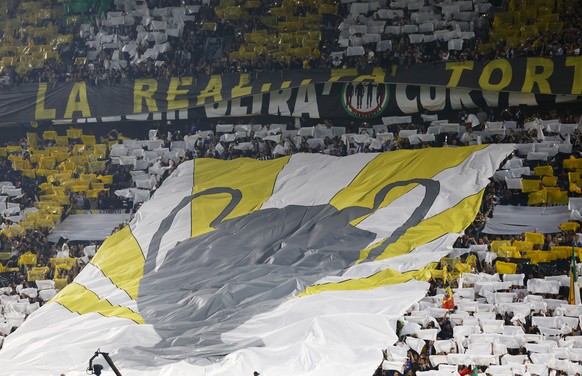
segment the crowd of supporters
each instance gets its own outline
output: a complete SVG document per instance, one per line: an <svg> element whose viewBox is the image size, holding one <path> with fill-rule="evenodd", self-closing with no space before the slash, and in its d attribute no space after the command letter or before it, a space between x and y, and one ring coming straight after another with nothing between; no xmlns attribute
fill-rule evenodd
<svg viewBox="0 0 582 376"><path fill-rule="evenodd" d="M483 271L491 278L486 281L467 281L459 287L458 278L452 280L449 286L440 279L433 279L427 297L417 306L411 308L398 322L397 330L398 342L383 351L383 360L373 376L429 375L431 371L446 371L461 375L525 374L526 369L533 375L552 373L556 375L580 374L580 364L567 364L568 355L561 355L562 364L552 356L551 364L538 363L542 357L550 358L550 353L561 351L565 354L582 332L578 326L571 324L577 321L577 317L572 317L577 308L568 305L568 287L562 287L553 293L534 294L527 289L528 279L535 280L550 276L567 275L569 271L568 262L554 264L554 269L518 275L513 283L501 282L501 278L481 262L473 254L472 271L463 276L478 278ZM561 320L570 322L559 330L549 328L547 322L555 318L557 322ZM499 282L498 287L484 294L478 285L480 282L489 286ZM459 361L459 365L447 365L447 355ZM450 298L454 302L449 308L441 308L444 300ZM545 340L557 341L546 349L541 344ZM447 296L447 286L455 290L454 297ZM460 262L466 262L471 255L460 257Z"/></svg>
<svg viewBox="0 0 582 376"><path fill-rule="evenodd" d="M536 129L526 130L523 125L535 117L544 119L553 118L565 123L577 122L581 117L570 113L559 114L555 112L543 113L536 112L524 113L524 109L512 108L498 112L482 109L473 118L462 111L459 115L460 123L466 122L466 131L462 134L454 133L440 134L434 141L411 144L409 139L398 136L400 129L409 125L393 126L394 138L382 144L379 149L372 149L369 143L359 144L339 136L325 137L323 143L312 147L309 142L310 137L301 136L281 138L277 141L267 140L270 129L275 135L282 131L271 124L260 125L253 121L246 137L232 142L227 141L218 130L221 124L214 125L214 131L198 131L194 125L190 129L150 132L148 138L161 141L159 146L169 148L173 143L185 141L186 152L178 159L157 160L158 168L153 175L158 176L156 187L183 161L195 158L235 159L241 157L247 157L266 160L296 153L319 153L337 156L344 156L359 153L430 147L452 147L473 144L476 140L464 137L482 124L471 124L470 119L483 118L485 122L499 120L516 121L518 129L507 132L504 137L494 136L480 141L484 142L525 143L538 141L539 136ZM31 267L47 268L46 279L64 279L70 283L90 258L84 252L85 242L50 243L47 239L49 229L31 229L22 234L10 237L5 233L0 234L0 251L9 253L9 258L2 262L2 269L15 271L4 295L19 295L19 299L28 299L31 304L44 302L39 295L31 298L24 295L36 287L34 281L28 281L27 274ZM101 193L98 200L90 200L79 192L69 192L69 203L63 212L62 218L78 209L97 209L105 211L131 211L137 208L131 201L115 194L131 186L133 165L128 166L112 163L112 157L108 155L105 173L114 176L111 185ZM454 247L468 248L474 245L485 245L499 239L521 240L523 236L490 237L480 233L495 204L527 205L527 193L507 189L503 181L492 180L486 191L480 211L475 221L458 240ZM8 181L18 188L22 188L22 197L12 199L23 209L33 206L38 197L41 185L47 181L42 175L32 180L13 167L10 157L2 157L2 166L0 181ZM546 250L555 245L571 245L576 235L571 230L547 235L546 243L536 247ZM568 190L567 174L563 169L561 162L570 155L558 155L547 162L553 167L558 178L558 185ZM577 128L569 137L572 147L572 156L582 156L582 135ZM51 262L51 258L75 258L79 261L69 269L57 269ZM373 137L375 133L366 123L348 127L347 132L370 132ZM30 158L27 138L14 143L19 145L24 158ZM26 265L19 262L24 254L36 255L35 265ZM123 136L114 130L109 136L112 145L123 142ZM475 271L495 273L494 265L483 263ZM421 368L423 354L410 354L413 365ZM314 128L331 129L333 124L326 120ZM4 216L2 228L11 225L10 216ZM47 140L39 148L51 147L55 141ZM69 147L73 150L76 142L71 140ZM237 148L243 144L248 144L247 148ZM425 127L429 125L422 123L415 126ZM531 274L532 279L539 274ZM559 274L563 270L554 270Z"/></svg>
<svg viewBox="0 0 582 376"><path fill-rule="evenodd" d="M84 80L96 85L116 85L128 80L148 77L163 78L235 72L274 72L287 69L356 68L365 71L378 66L388 70L395 65L405 66L425 62L490 59L499 57L579 55L582 33L579 27L582 16L580 1L567 2L559 18L565 27L559 32L548 31L524 39L520 45L509 45L504 41L496 42L493 49L479 48L489 42L489 31L493 25L493 13L481 14L471 24L476 37L464 42L462 49L449 50L448 44L438 41L413 45L407 35L392 36L382 35L383 40L391 40L391 49L377 52L375 43L366 44L365 55L351 57L339 54L340 24L349 17L348 4L339 4L337 17L326 14L320 28L322 37L319 46L306 55L288 58L276 57L267 52L258 53L253 59L231 57L231 53L240 50L247 42L244 35L261 29L273 32L272 25L264 24L264 18L278 2L260 2L260 6L249 11L250 18L245 20L222 19L214 12L219 1L201 2L194 0L151 0L146 2L149 9L200 5L200 10L193 14L194 20L185 24L180 37L168 36L169 49L159 53L156 59L135 60L126 50L103 49L95 58L79 63L78 59L85 59L92 49L88 43L97 31L118 35L122 41L135 40L137 33L135 26L105 26L101 17L91 18L83 29L79 23L68 25L59 18L49 21L58 26L59 33L74 35L72 42L59 46L59 59L47 59L42 67L18 73L13 67L6 66L2 83L7 85L30 82L60 82ZM161 132L150 138L162 140L161 147L170 148L172 142L186 141L186 152L178 158L159 160L150 172L157 177L155 186L159 186L180 162L196 158L214 158L228 160L243 157L267 160L297 153L321 153L338 157L358 153L432 147L454 147L482 142L520 144L539 141L540 135L536 129L525 129L523 124L532 119L559 119L561 123L579 123L578 129L568 136L574 156L582 156L581 118L576 114L526 112L523 108L510 108L496 113L491 110L482 110L475 114L480 124L469 123L467 114L461 112L458 119L465 132L438 134L433 141L413 143L406 137L399 137L399 131L407 127L391 127L394 137L374 146L370 143L353 141L339 135L322 137L322 143L309 143L310 136L287 136L278 128L252 121L246 135L230 142L214 127L211 132L200 132L194 127L179 131ZM31 303L44 304L41 295L31 296L29 289L39 287L26 276L31 267L47 268L46 280L65 279L69 284L89 260L84 247L99 247L95 244L48 241L49 229L28 229L22 234L9 236L0 232L0 253L9 254L0 267L13 273L2 291L5 296L16 296ZM113 163L109 156L104 174L113 176L112 183L95 198L89 198L82 192L70 192L61 219L76 210L133 211L138 208L130 199L114 193L132 187L132 167ZM503 181L492 180L475 221L456 242L455 248L469 248L473 245L490 245L493 240L523 240L523 236L498 236L494 239L481 233L486 221L496 204L527 205L527 193L508 189ZM0 157L0 181L10 182L24 193L13 201L23 210L34 206L47 177L28 178L13 166L9 158ZM408 361L404 373L408 375L435 369L428 356L438 353L428 341L422 352L407 351ZM472 133L480 131L487 121L515 121L518 128L480 140ZM535 246L543 251L555 246L568 246L577 241L574 230L546 235L544 244ZM548 162L558 180L558 187L570 192L567 172L561 162L570 156L559 154ZM439 341L453 338L453 327L448 316L436 319ZM221 51L215 59L206 54L208 38L222 38ZM80 261L68 269L57 269L50 258L74 258ZM376 135L372 127L366 124L347 126L347 133ZM14 28L12 36L24 46L28 44L45 44L43 40L24 37ZM478 262L474 266L474 272L496 273L494 264ZM390 20L388 26L405 25L411 15L406 11L403 16ZM442 280L432 280L430 295L435 297L444 286ZM526 333L537 333L530 316L520 325ZM305 5L296 8L297 16L318 12L313 6ZM12 1L8 10L10 19L17 19L18 1ZM154 43L147 41L136 48L137 57L147 51ZM541 269L533 269L525 278L538 278L547 275ZM35 255L35 264L23 264L20 260L26 253ZM28 147L27 140L22 139L20 153L26 160ZM379 367L376 375L398 375L400 371L387 371ZM512 315L497 313L496 319L512 322ZM527 348L509 351L510 355L527 355ZM314 128L333 129L333 123L325 121ZM13 222L6 215L0 228L8 228ZM430 123L419 122L413 126L426 130ZM469 374L469 367L459 367L458 374ZM567 274L563 267L552 270L554 274ZM125 66L114 64L121 59L130 62ZM551 298L566 299L563 292ZM204 26L213 22L217 27L210 29ZM48 1L49 6L57 6L57 1ZM282 130L291 130L295 127L290 124ZM553 309L543 313L552 316ZM570 334L581 334L579 328ZM434 328L436 324L429 324L425 328ZM439 20L449 21L440 14ZM48 143L39 148L52 146Z"/></svg>
<svg viewBox="0 0 582 376"><path fill-rule="evenodd" d="M225 141L224 134L218 131L225 120L211 126L214 131L204 133L204 137L193 136L192 129L174 133L173 138L186 134L185 139L192 138L196 140L193 144L192 157L209 157L226 160L241 157L247 157L259 159L271 159L300 152L317 153L338 156L344 156L361 152L380 152L404 149L416 149L428 147L457 146L465 146L477 143L477 134L484 129L486 122L516 121L518 129L511 129L501 133L484 136L480 143L508 143L525 144L540 140L536 129L524 129L523 125L527 122L536 119L544 120L553 119L564 124L578 123L581 117L568 111L561 113L554 111L540 111L534 108L520 107L512 107L498 110L481 108L473 114L463 111L459 112L459 132L438 133L431 141L412 142L409 137L399 137L399 132L415 128L419 133L425 133L432 121L424 121L421 116L412 116L412 123L393 125L387 128L395 136L377 144L348 140L340 135L331 135L322 137L322 142L313 144L307 141L314 136L299 135L293 124L258 124L253 120L239 122L252 129L243 137L238 137L233 141ZM369 134L371 139L378 136L380 132L367 122L351 122L342 127L344 134ZM579 152L582 140L580 131L576 131L570 138L575 154ZM331 121L325 120L315 126L315 133L319 129L333 129L337 126ZM264 136L281 134L281 138L273 139ZM475 120L472 124L468 119L469 115L482 121ZM561 160L557 160L552 163L557 166ZM501 187L497 186L497 192Z"/></svg>
<svg viewBox="0 0 582 376"><path fill-rule="evenodd" d="M148 39L138 40L140 21L130 25L111 25L106 23L104 14L95 14L83 23L65 23L62 18L43 19L35 26L40 27L48 23L55 25L60 34L73 36L72 41L58 45L59 58L48 58L42 67L18 70L15 65L4 65L2 84L7 85L20 82L59 82L83 80L98 85L114 85L129 80L146 77L163 78L234 72L256 72L324 68L357 68L364 72L376 66L389 70L398 65L403 66L425 62L472 60L486 60L502 57L579 55L582 33L578 27L582 16L580 1L564 2L560 13L554 13L563 27L558 30L541 31L536 35L525 35L520 43L509 43L503 38L490 43L489 35L494 19L493 9L503 10L503 3L484 12L477 12L463 32L474 33L473 37L467 37L459 48L449 49L449 41L438 39L423 43L416 42L406 33L390 34L383 30L380 41L356 43L364 48L356 55L346 54L339 42L342 38L340 28L349 18L354 25L361 25L360 16L373 20L378 18L378 10L358 15L348 12L353 3L343 3L333 9L336 14L323 14L320 27L316 28L320 35L319 44L300 56L276 56L261 48L250 56L239 56L238 51L244 50L250 33L263 31L270 35L276 35L281 31L273 25L265 23L265 17L272 17L271 10L282 5L278 2L259 2L258 7L246 10L247 18L220 18L215 11L220 2L180 1L149 1L144 2L152 12L155 8L201 6L183 25L179 36L165 34L162 41ZM428 2L426 6L432 23L441 23L444 31L454 30L457 23L452 14L443 14L440 7ZM30 36L20 30L27 25L17 24L11 31L11 38L20 46L47 44L42 37ZM384 23L389 27L411 26L411 10L406 9ZM120 43L117 47L99 48L93 43L100 34L113 35ZM318 13L318 8L306 1L292 9L296 18ZM217 53L209 53L208 41L217 39L221 41ZM8 12L11 19L18 17L17 7L20 2L13 2ZM125 16L131 7L118 6L116 10ZM390 49L376 47L382 41L390 42ZM57 7L57 1L49 1L46 7ZM164 44L163 48L155 50L156 44ZM143 54L154 48L154 55ZM355 32L354 37L361 39L362 35ZM154 15L151 22L161 18Z"/></svg>
<svg viewBox="0 0 582 376"><path fill-rule="evenodd" d="M47 184L47 176L39 174L33 178L25 175L19 168L15 168L11 157L18 156L26 161L30 161L32 148L26 138L10 143L18 149L0 158L0 180L22 193L16 197L4 195L2 204L9 202L10 207L17 210L3 210L0 226L0 315L0 349L2 344L2 338L16 329L28 315L52 298L56 292L71 282L87 264L100 246L100 242L90 241L71 241L62 237L58 240L48 241L53 226L57 225L69 215L90 210L105 213L123 212L131 214L140 206L132 203L131 199L116 196L115 192L130 186L132 181L129 167L111 163L111 159L107 158L105 170L101 172L112 177L111 183L95 197L88 197L84 191L75 192L71 190L67 192L68 199L56 223L25 228L16 233L10 229L26 219L28 214L36 210L35 205L39 203L43 184ZM38 150L54 147L54 140L46 140L37 145ZM168 168L167 173L160 175L159 185L170 174L172 169ZM30 166L32 170L40 168L38 161L33 161ZM121 223L112 230L116 232L125 227L126 223ZM69 146L71 156L76 142L72 139ZM72 177L77 178L80 173L74 173Z"/></svg>

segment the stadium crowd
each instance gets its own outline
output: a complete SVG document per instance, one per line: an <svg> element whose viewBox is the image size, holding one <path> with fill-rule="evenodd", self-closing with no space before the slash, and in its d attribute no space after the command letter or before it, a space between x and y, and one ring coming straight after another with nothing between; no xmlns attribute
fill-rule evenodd
<svg viewBox="0 0 582 376"><path fill-rule="evenodd" d="M391 125L394 136L373 148L371 140L382 135L366 124L348 130L360 135L366 135L367 140L359 142L347 134L327 136L315 144L311 143L316 132L328 132L336 127L328 120L311 129L311 136L299 134L300 130L288 130L292 125L258 124L253 121L248 126L248 133L238 133L237 139L229 139L234 133L220 132L230 126L220 123L215 125L213 130L195 132L195 126L182 130L154 130L149 132L147 140L138 141L138 151L146 152L151 141L163 151L164 158L155 158L144 166L155 179L147 188L155 190L179 163L189 159L202 158L232 159L246 157L266 160L296 153L321 153L340 157L356 153L388 151L403 149L434 147L453 147L477 143L476 138L465 136L473 133L473 129L481 129L481 124L474 120L480 117L484 119L485 126L498 120L515 121L517 125L516 129L505 132L505 137L495 134L480 138L479 143L498 142L525 144L539 140L539 129L523 127L535 117L552 118L565 123L580 119L571 113L559 114L552 112L543 115L538 112L524 113L527 109L510 108L497 113L471 114L460 113L459 118L465 125L459 133L440 133L431 141L411 142L411 137L399 137L399 131L411 125ZM39 294L31 299L23 295L36 288L35 281L28 278L27 273L34 268L46 268L43 277L49 280L67 279L65 283L70 283L94 253L84 254L84 247L87 243L52 243L47 240L49 229L28 229L23 233L12 237L8 230L0 234L0 245L3 251L9 253L9 258L2 263L4 271L13 271L5 293L29 300L31 304L44 302ZM134 196L123 194L138 181L133 181L137 160L134 156L130 164L116 163L116 159L132 157L127 154L137 154L124 146L134 144L136 140L128 140L115 130L105 137L111 142L103 174L114 176L110 185L99 193L98 199L89 200L83 192L68 191L68 203L62 213L62 218L78 209L87 210L94 209L106 211L135 211L140 203L133 204ZM475 245L490 245L493 240L520 240L524 237L508 236L491 239L481 231L495 204L527 205L529 193L507 188L505 181L493 179L488 187L479 213L475 221L456 242L455 248L469 248ZM10 198L22 209L33 206L47 178L40 175L33 181L12 165L10 156L1 157L3 169L0 181L10 181L15 187L22 187L22 197ZM563 168L563 160L571 155L582 156L582 136L577 126L575 131L567 137L573 148L570 155L558 154L549 161L559 179L556 185L568 191L568 174ZM574 238L574 231L566 231L562 233L548 234L540 249L549 250L552 246L571 245ZM34 153L25 137L16 146L23 158L30 158ZM50 263L59 258L74 258L77 262L67 269L58 269ZM475 271L496 272L493 264L481 263ZM53 147L54 139L44 140L37 146L40 150ZM164 154L168 149L178 150L177 146L185 147L184 152L168 156ZM12 224L9 212L4 218L3 228L7 228ZM79 140L70 139L69 150L73 151ZM533 167L540 165L539 161L525 161ZM34 256L32 264L26 264L25 258ZM546 130L546 137L552 137L552 133ZM230 125L231 132L235 130L235 125ZM124 148L123 153L117 154L120 148ZM569 192L573 196L577 196L577 192ZM89 247L94 252L95 244ZM289 135L282 138L282 132ZM420 126L428 127L428 123Z"/></svg>
<svg viewBox="0 0 582 376"><path fill-rule="evenodd" d="M418 9L403 9L395 1L375 9L354 10L357 3L324 3L317 7L317 2L299 2L291 7L285 2L257 2L237 17L228 15L230 7L222 8L217 1L115 1L115 6L108 12L88 9L82 16L69 16L74 21L66 22L64 17L47 16L21 23L9 23L1 35L7 46L15 46L2 53L10 63L3 63L3 85L25 82L50 82L85 81L97 85L113 85L133 79L149 77L164 78L235 72L266 72L290 69L355 68L365 71L378 66L390 71L394 67L428 62L478 60L524 56L579 56L582 33L578 27L582 14L579 1L568 2L553 9L550 2L540 12L540 19L549 15L549 22L560 26L548 29L547 23L535 28L537 34L508 28L522 37L518 42L506 38L507 26L495 19L493 8L501 12L519 1L496 5L486 2L477 2L468 9L447 9L440 4L430 1ZM58 54L47 58L41 66L14 63L25 46L44 46L51 42L45 34L37 35L28 29L41 28L51 24L66 41L60 41L56 47ZM307 39L294 38L295 27L278 25L286 19L305 19L307 24L310 16L321 23L313 27L314 43L307 43ZM7 12L9 20L15 20L23 13L18 2L12 2ZM276 49L267 48L267 35L277 36ZM527 28L537 20L530 14L523 22ZM47 1L46 6L53 10L60 4L55 1ZM506 13L512 22L523 16ZM313 46L301 49L303 45Z"/></svg>
<svg viewBox="0 0 582 376"><path fill-rule="evenodd" d="M577 349L573 346L581 332L578 325L579 306L573 306L568 303L569 288L558 282L558 276L568 274L569 262L553 263L554 270L547 269L517 274L506 274L502 278L477 258L475 254L467 254L457 260L471 266L471 271L462 274L462 278L456 278L448 285L441 279L432 279L429 295L399 320L397 330L398 342L383 351L383 360L373 376L400 375L430 375L432 370L462 375L482 375L523 374L540 375L546 374L567 375L579 374L580 367ZM554 285L551 290L535 289L536 283L551 280Z"/></svg>
<svg viewBox="0 0 582 376"><path fill-rule="evenodd" d="M316 2L301 2L285 9L279 1L262 1L244 9L244 17L230 17L223 1L171 0L126 1L114 1L115 8L87 9L75 23L53 15L2 29L2 41L22 47L48 44L46 37L30 34L26 27L56 26L59 35L72 36L68 42L58 44L58 56L47 58L39 68L19 69L16 64L3 64L3 86L31 82L60 82L84 80L97 85L115 85L131 79L150 77L163 78L235 72L274 72L288 69L355 68L365 71L378 66L390 71L394 66L445 61L542 56L579 56L582 39L580 1L556 2L556 8L538 16L560 14L552 20L562 26L524 37L519 44L496 36L502 26L493 11L509 11L513 2L498 3L474 2L470 19L459 18L459 10L446 11L432 1L423 2L418 9L403 9L383 1L381 8L354 11L353 3L324 3L332 8L320 8ZM551 166L554 187L572 197L580 196L563 161L582 157L582 118L579 114L548 112L522 107L499 110L481 109L473 114L459 112L457 129L428 133L435 121L417 115L413 121L380 128L364 123L337 127L328 120L310 129L297 129L291 124L264 124L253 120L232 124L220 122L208 130L199 130L194 124L187 129L151 132L142 140L127 140L118 132L112 132L100 143L109 145L95 162L105 162L99 174L112 177L109 183L93 181L99 193L90 196L87 189L63 189L45 175L28 173L41 167L34 150L43 152L57 146L56 137L41 137L33 143L28 137L7 146L14 148L0 159L0 181L15 192L6 201L0 235L0 254L6 255L0 264L2 291L0 301L6 322L0 324L0 336L9 334L31 313L72 280L89 261L100 244L66 241L48 242L51 227L20 228L18 232L11 231L26 212L36 207L47 188L65 194L61 209L54 209L54 226L76 210L124 211L132 214L182 161L198 158L234 159L242 157L269 160L297 153L320 153L340 157L361 153L437 147L452 147L482 143L536 144L551 138L556 144L572 146L567 151L532 160L516 152L515 158L524 157L523 166L533 168ZM496 205L528 205L532 192L508 187L507 180L492 178L475 221L456 242L455 249L467 249L453 261L437 265L428 296L402 318L398 328L399 344L383 352L383 360L375 375L419 374L440 368L437 356L449 353L465 355L476 349L469 340L472 332L457 336L454 328L475 325L485 333L504 334L483 325L484 320L502 321L504 325L517 327L518 334L565 339L582 334L580 326L555 329L540 325L540 317L571 317L563 306L570 292L562 283L557 291L540 293L547 305L535 305L537 294L525 288L530 280L569 274L571 264L563 259L534 265L497 252L497 261L473 250L493 252L495 242L528 242L526 234L491 237L481 232ZM282 35L290 31L276 25L292 16L296 19L316 17L317 44L292 54L278 54L250 45L257 44L249 35ZM550 234L531 248L551 252L553 247L579 245L578 229L581 221L576 218L577 227ZM524 367L536 352L526 341L490 352L501 365L507 355ZM473 368L474 358L464 357L456 370L460 375L489 373L486 366ZM64 144L66 157L60 163L72 162L84 141L70 136ZM499 289L477 290L482 282L502 283L498 275L524 275L516 283L501 284ZM21 1L8 1L6 11L8 21L21 17ZM554 362L550 368L558 375L580 372L575 366ZM533 304L527 315L507 309L502 303ZM561 133L553 124L578 124L571 132ZM512 273L498 271L499 262L517 265ZM438 30L455 35L450 38L429 38ZM578 356L556 352L556 358L579 361ZM88 172L75 169L68 178L81 179ZM58 0L44 1L47 10L58 9ZM467 309L467 300L477 302L478 311ZM381 24L380 32L369 33L376 21ZM452 296L459 305L442 307ZM431 312L415 322L418 310ZM417 26L416 32L402 32L406 26ZM528 367L529 374L546 374L537 369ZM406 131L421 129L422 138ZM430 330L420 339L417 330ZM19 57L3 50L3 57ZM180 7L179 12L159 9ZM91 153L97 150L95 144L87 147ZM427 27L420 37L420 23ZM283 7L288 14L272 11ZM503 128L491 127L502 122Z"/></svg>

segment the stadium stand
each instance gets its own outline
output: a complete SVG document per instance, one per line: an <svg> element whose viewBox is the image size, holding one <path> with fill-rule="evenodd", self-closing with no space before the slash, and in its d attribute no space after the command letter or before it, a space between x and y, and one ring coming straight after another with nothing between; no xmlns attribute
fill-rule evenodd
<svg viewBox="0 0 582 376"><path fill-rule="evenodd" d="M115 130L102 139L75 128L31 131L23 138L0 148L0 343L36 311L72 281L94 256L101 242L49 240L50 233L69 216L84 211L135 213L182 162L198 158L271 160L299 153L315 153L341 157L361 153L502 143L516 144L516 150L491 179L476 219L458 239L448 257L422 271L431 284L429 294L400 319L398 330L399 342L384 350L375 376L464 374L581 374L581 313L568 274L579 274L582 255L582 117L578 114L519 108L459 112L457 123L433 114L383 117L381 124L362 123L335 127L329 119L311 127L259 120L221 120L210 129L200 130L193 126L166 133L166 128L153 129L139 139L128 139ZM580 1L512 0L502 4L482 0L445 2L429 1L314 1L76 0L2 1L1 5L0 86L11 87L20 83L86 81L93 86L112 85L139 78L201 77L210 74L325 68L357 68L362 73L379 66L387 71L417 63L536 56L579 56L582 38ZM126 227L121 222L113 231Z"/></svg>
<svg viewBox="0 0 582 376"><path fill-rule="evenodd" d="M577 26L581 15L580 8L569 3L540 1L536 2L529 2L509 1L506 12L500 12L495 15L490 36L491 45L482 45L482 49L494 49L494 43L504 47L509 51L509 56L544 56L579 55L580 53L577 37L579 30Z"/></svg>
<svg viewBox="0 0 582 376"><path fill-rule="evenodd" d="M136 0L89 2L80 0L70 2L38 1L4 2L2 44L0 72L4 73L2 83L7 86L17 82L60 82L84 80L94 84L115 84L128 79L148 77L164 78L226 72L254 72L318 68L381 66L388 70L397 65L408 65L421 62L475 60L497 57L579 55L579 31L576 27L581 15L576 3L509 2L506 11L493 13L492 3L485 1L467 1L450 4L411 2L343 2L338 5L331 2L298 2L284 1L280 4L258 1L207 3L172 1L150 2Z"/></svg>
<svg viewBox="0 0 582 376"><path fill-rule="evenodd" d="M450 3L428 2L402 2L392 1L387 4L360 2L354 2L344 5L343 20L339 27L338 47L343 47L347 49L337 51L332 54L341 60L356 56L365 56L369 63L373 63L377 52L381 57L387 51L397 58L407 59L404 65L425 61L446 60L455 60L451 52L474 49L476 35L487 35L489 24L487 16L492 4L486 1L479 2L463 1Z"/></svg>
<svg viewBox="0 0 582 376"><path fill-rule="evenodd" d="M495 175L476 221L457 242L458 250L475 248L483 267L490 267L496 256L498 264L515 272L525 265L551 262L569 257L569 245L579 227L580 214L571 221L568 213L559 217L562 221L548 224L552 229L543 231L557 234L534 242L528 240L528 233L517 237L514 230L492 242L484 235L485 219L507 203L542 207L568 204L575 206L580 193L579 178L580 133L578 124L564 123L558 118L551 120L528 119L523 125L517 117L507 117L502 122L486 121L483 131L472 131L471 123L465 127L427 116L427 133L421 134L416 131L399 130L398 125L411 121L408 117L384 118L386 125L359 129L354 133L346 133L346 129L326 122L315 127L288 131L285 124L218 124L213 131L202 131L181 137L181 133L168 134L154 130L150 131L147 139L137 140L125 139L117 132L112 133L112 138L96 143L95 137L70 127L62 137L55 131L45 131L40 138L33 132L20 145L3 147L5 209L1 243L5 257L3 271L13 278L4 291L7 296L21 295L19 303L42 304L50 293L64 287L90 259L82 244L72 245L68 255L63 255L57 245L48 243L45 235L68 213L76 209L135 210L181 161L193 158L233 159L244 156L259 159L271 159L299 152L318 153L341 156L357 153L444 146L454 147L466 144L497 142L518 143L515 156L506 162ZM14 327L26 316L16 315L8 321ZM122 197L128 201L106 200L107 195ZM40 295L26 298L22 289L33 294L38 289ZM11 303L5 303L6 312L12 312ZM397 132L387 132L389 126ZM93 244L89 252L96 250Z"/></svg>

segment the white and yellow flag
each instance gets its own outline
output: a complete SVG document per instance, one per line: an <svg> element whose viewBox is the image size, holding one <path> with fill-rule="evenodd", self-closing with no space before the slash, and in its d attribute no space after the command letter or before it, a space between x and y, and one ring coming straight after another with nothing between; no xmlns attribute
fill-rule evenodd
<svg viewBox="0 0 582 376"><path fill-rule="evenodd" d="M108 238L82 273L50 302L29 317L15 333L7 337L0 353L0 369L8 375L84 375L88 360L98 348L109 353L123 375L162 375L215 376L251 375L255 370L264 375L371 375L382 359L381 350L396 342L395 320L425 295L428 286L420 269L441 258L477 214L486 185L498 166L514 149L510 144L456 148L428 149L377 154L360 154L341 158L303 153L270 161L200 159L182 164L149 201L144 204L128 227Z"/></svg>

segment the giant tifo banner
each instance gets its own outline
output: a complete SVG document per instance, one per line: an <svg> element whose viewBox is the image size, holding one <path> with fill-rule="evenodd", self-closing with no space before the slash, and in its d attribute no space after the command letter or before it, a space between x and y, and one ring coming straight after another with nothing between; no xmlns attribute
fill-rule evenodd
<svg viewBox="0 0 582 376"><path fill-rule="evenodd" d="M255 370L264 375L370 376L382 360L381 350L396 342L396 320L427 294L430 264L446 256L457 238L474 220L490 177L513 149L512 145L481 145L472 147L406 150L380 154L359 154L343 158L314 154L300 154L269 161L242 158L231 161L199 159L181 164L148 201L144 203L129 226L108 238L78 277L41 308L33 313L16 332L6 338L0 354L0 368L7 376L84 375L88 360L98 348L109 353L124 376L165 375L211 376L252 375Z"/></svg>
<svg viewBox="0 0 582 376"><path fill-rule="evenodd" d="M346 96L335 95L336 107L344 97L353 97L357 106L358 98L365 103L370 91L373 101L389 98L389 87L381 84L402 84L456 89L460 88L483 92L504 92L551 95L582 95L582 57L563 57L559 58L536 58L498 59L490 61L444 62L433 64L417 64L410 67L399 67L388 72L377 67L368 74L360 74L354 69L295 70L246 74L230 74L175 78L166 80L140 79L113 86L103 83L97 86L86 82L23 84L0 89L0 121L33 121L59 119L94 119L152 113L172 113L171 118L187 117L186 110L231 100L252 100L253 113L272 114L275 105L270 102L289 95L294 88L300 102L315 101L307 87L314 84L353 83L340 90L346 90ZM387 115L399 109L387 106L378 108L372 115ZM372 89L358 85L370 83L377 84ZM327 85L329 91L334 85Z"/></svg>

